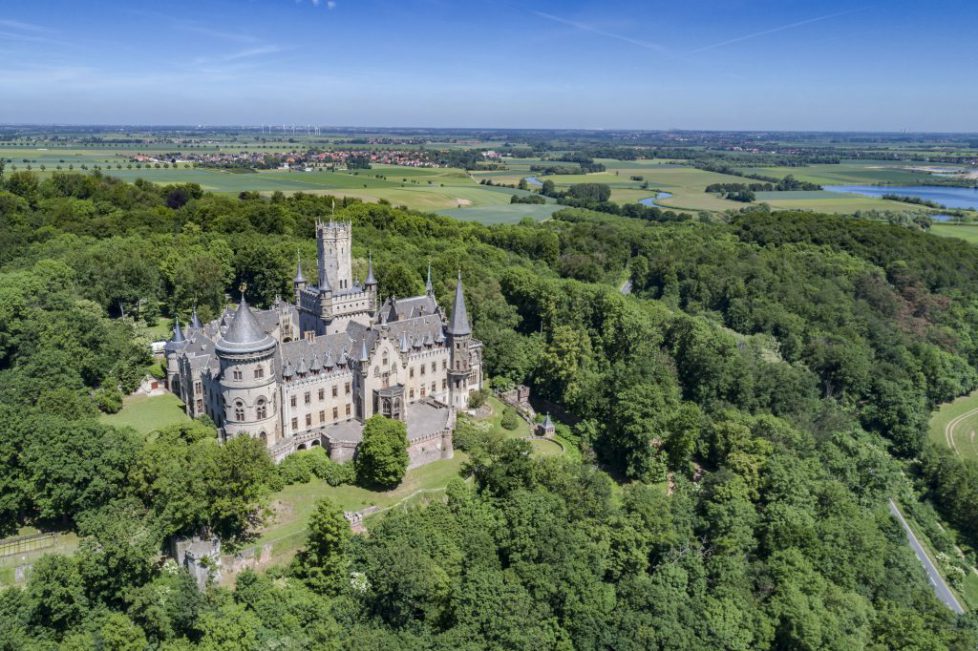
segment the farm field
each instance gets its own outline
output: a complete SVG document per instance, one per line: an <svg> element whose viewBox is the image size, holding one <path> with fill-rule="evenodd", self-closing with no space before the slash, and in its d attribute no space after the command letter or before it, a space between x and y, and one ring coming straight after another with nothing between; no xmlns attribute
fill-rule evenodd
<svg viewBox="0 0 978 651"><path fill-rule="evenodd" d="M956 454L967 459L978 460L978 391L943 405L932 415L929 426L929 438L937 444L951 448Z"/></svg>
<svg viewBox="0 0 978 651"><path fill-rule="evenodd" d="M768 203L773 208L788 210L807 210L831 213L850 213L861 210L899 210L906 207L906 204L849 193L837 193L826 191L788 191L784 192L756 192L756 201Z"/></svg>
<svg viewBox="0 0 978 651"><path fill-rule="evenodd" d="M790 174L799 180L824 185L870 185L880 183L900 185L917 185L933 177L925 172L910 170L911 165L905 162L860 160L858 161L843 161L837 164L818 164L802 167L762 167L740 168L742 172L781 178Z"/></svg>

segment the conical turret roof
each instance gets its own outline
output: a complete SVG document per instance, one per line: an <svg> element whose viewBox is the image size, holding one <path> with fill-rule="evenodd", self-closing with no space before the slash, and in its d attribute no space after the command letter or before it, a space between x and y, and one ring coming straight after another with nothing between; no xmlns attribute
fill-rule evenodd
<svg viewBox="0 0 978 651"><path fill-rule="evenodd" d="M215 347L218 352L237 353L250 353L263 351L273 347L275 343L274 339L263 330L246 302L243 295L241 301L226 332L218 340Z"/></svg>
<svg viewBox="0 0 978 651"><path fill-rule="evenodd" d="M368 347L365 338L361 343L361 347L360 356L358 361L362 362L366 362L369 360Z"/></svg>
<svg viewBox="0 0 978 651"><path fill-rule="evenodd" d="M377 282L374 276L373 268L372 263L372 255L368 252L368 271L366 279L364 285L367 287L373 286L377 284Z"/></svg>
<svg viewBox="0 0 978 651"><path fill-rule="evenodd" d="M452 312L447 332L452 335L467 335L471 334L471 329L469 323L464 297L461 273L459 271Z"/></svg>
<svg viewBox="0 0 978 651"><path fill-rule="evenodd" d="M431 264L429 260L427 271L426 285L425 286L426 294L430 295L433 294L433 287L431 277Z"/></svg>
<svg viewBox="0 0 978 651"><path fill-rule="evenodd" d="M301 263L301 256L297 251L297 265L296 274L294 280L294 284L305 284L306 281L303 275Z"/></svg>
<svg viewBox="0 0 978 651"><path fill-rule="evenodd" d="M180 326L178 317L175 322L171 339L167 341L164 347L164 352L171 352L183 348L187 342Z"/></svg>
<svg viewBox="0 0 978 651"><path fill-rule="evenodd" d="M198 330L202 329L202 324L198 316L197 311L195 306L193 309L192 316L190 324L193 329Z"/></svg>

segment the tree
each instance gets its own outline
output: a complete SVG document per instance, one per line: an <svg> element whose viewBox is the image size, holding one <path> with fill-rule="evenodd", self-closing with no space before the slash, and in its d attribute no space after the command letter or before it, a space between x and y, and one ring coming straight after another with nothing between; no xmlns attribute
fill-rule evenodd
<svg viewBox="0 0 978 651"><path fill-rule="evenodd" d="M391 296L406 297L420 295L424 291L421 281L421 275L403 262L391 262L391 263L375 265L380 292L382 296Z"/></svg>
<svg viewBox="0 0 978 651"><path fill-rule="evenodd" d="M59 633L63 633L80 622L88 611L89 603L84 590L84 585L76 563L73 558L59 555L46 555L34 563L26 589L26 604L29 621L33 626L47 628Z"/></svg>
<svg viewBox="0 0 978 651"><path fill-rule="evenodd" d="M391 419L378 414L370 418L364 425L362 441L358 447L354 460L358 481L361 485L391 488L399 484L405 473L408 463L406 425L401 421Z"/></svg>
<svg viewBox="0 0 978 651"><path fill-rule="evenodd" d="M306 546L298 553L293 562L293 572L315 591L324 594L336 594L341 590L348 577L347 572L348 561L346 557L346 547L350 538L350 525L340 508L327 497L319 501L308 525L309 532Z"/></svg>

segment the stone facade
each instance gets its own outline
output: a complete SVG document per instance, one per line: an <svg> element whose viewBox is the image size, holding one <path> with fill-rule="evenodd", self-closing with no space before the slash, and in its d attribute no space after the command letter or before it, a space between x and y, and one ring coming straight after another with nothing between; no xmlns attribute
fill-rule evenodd
<svg viewBox="0 0 978 651"><path fill-rule="evenodd" d="M425 295L379 303L371 260L366 280L358 284L352 276L352 226L348 223L317 223L317 283L307 284L299 261L294 282L294 303L278 300L270 310L252 310L245 301L206 325L195 316L185 329L177 322L172 339L166 343L167 387L182 399L191 418L207 414L217 425L223 440L246 435L261 439L277 461L297 450L322 445L337 462L351 459L362 436L363 421L377 413L406 422L411 467L451 456L456 410L466 408L470 392L482 388L482 343L472 338L460 275L450 316L444 313L435 299L429 271Z"/></svg>

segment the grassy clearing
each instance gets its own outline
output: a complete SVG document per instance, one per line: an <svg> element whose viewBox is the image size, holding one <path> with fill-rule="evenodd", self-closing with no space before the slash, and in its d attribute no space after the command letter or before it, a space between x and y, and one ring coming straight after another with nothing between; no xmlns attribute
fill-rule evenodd
<svg viewBox="0 0 978 651"><path fill-rule="evenodd" d="M168 393L158 396L130 396L125 399L123 409L115 414L101 416L100 420L104 423L119 427L128 426L143 434L177 423L188 421L189 418L183 410L183 406L180 400L172 394Z"/></svg>
<svg viewBox="0 0 978 651"><path fill-rule="evenodd" d="M978 224L934 224L930 229L930 233L940 236L947 237L956 237L973 244L978 244Z"/></svg>
<svg viewBox="0 0 978 651"><path fill-rule="evenodd" d="M495 224L508 224L517 223L528 217L536 221L544 221L564 206L554 204L545 204L541 205L527 204L507 204L492 206L473 206L469 207L439 210L438 214L448 216L465 221L473 221L488 225Z"/></svg>
<svg viewBox="0 0 978 651"><path fill-rule="evenodd" d="M970 394L943 405L932 415L929 426L929 438L940 445L948 446L957 452L962 457L972 459L978 459L978 394L978 390Z"/></svg>
<svg viewBox="0 0 978 651"><path fill-rule="evenodd" d="M41 557L48 554L63 555L73 554L77 550L79 542L78 536L72 532L60 532L56 534L52 544L40 549L0 558L0 586L6 586L15 584L15 568L33 563ZM20 535L32 535L38 533L36 529L26 528L17 533Z"/></svg>

